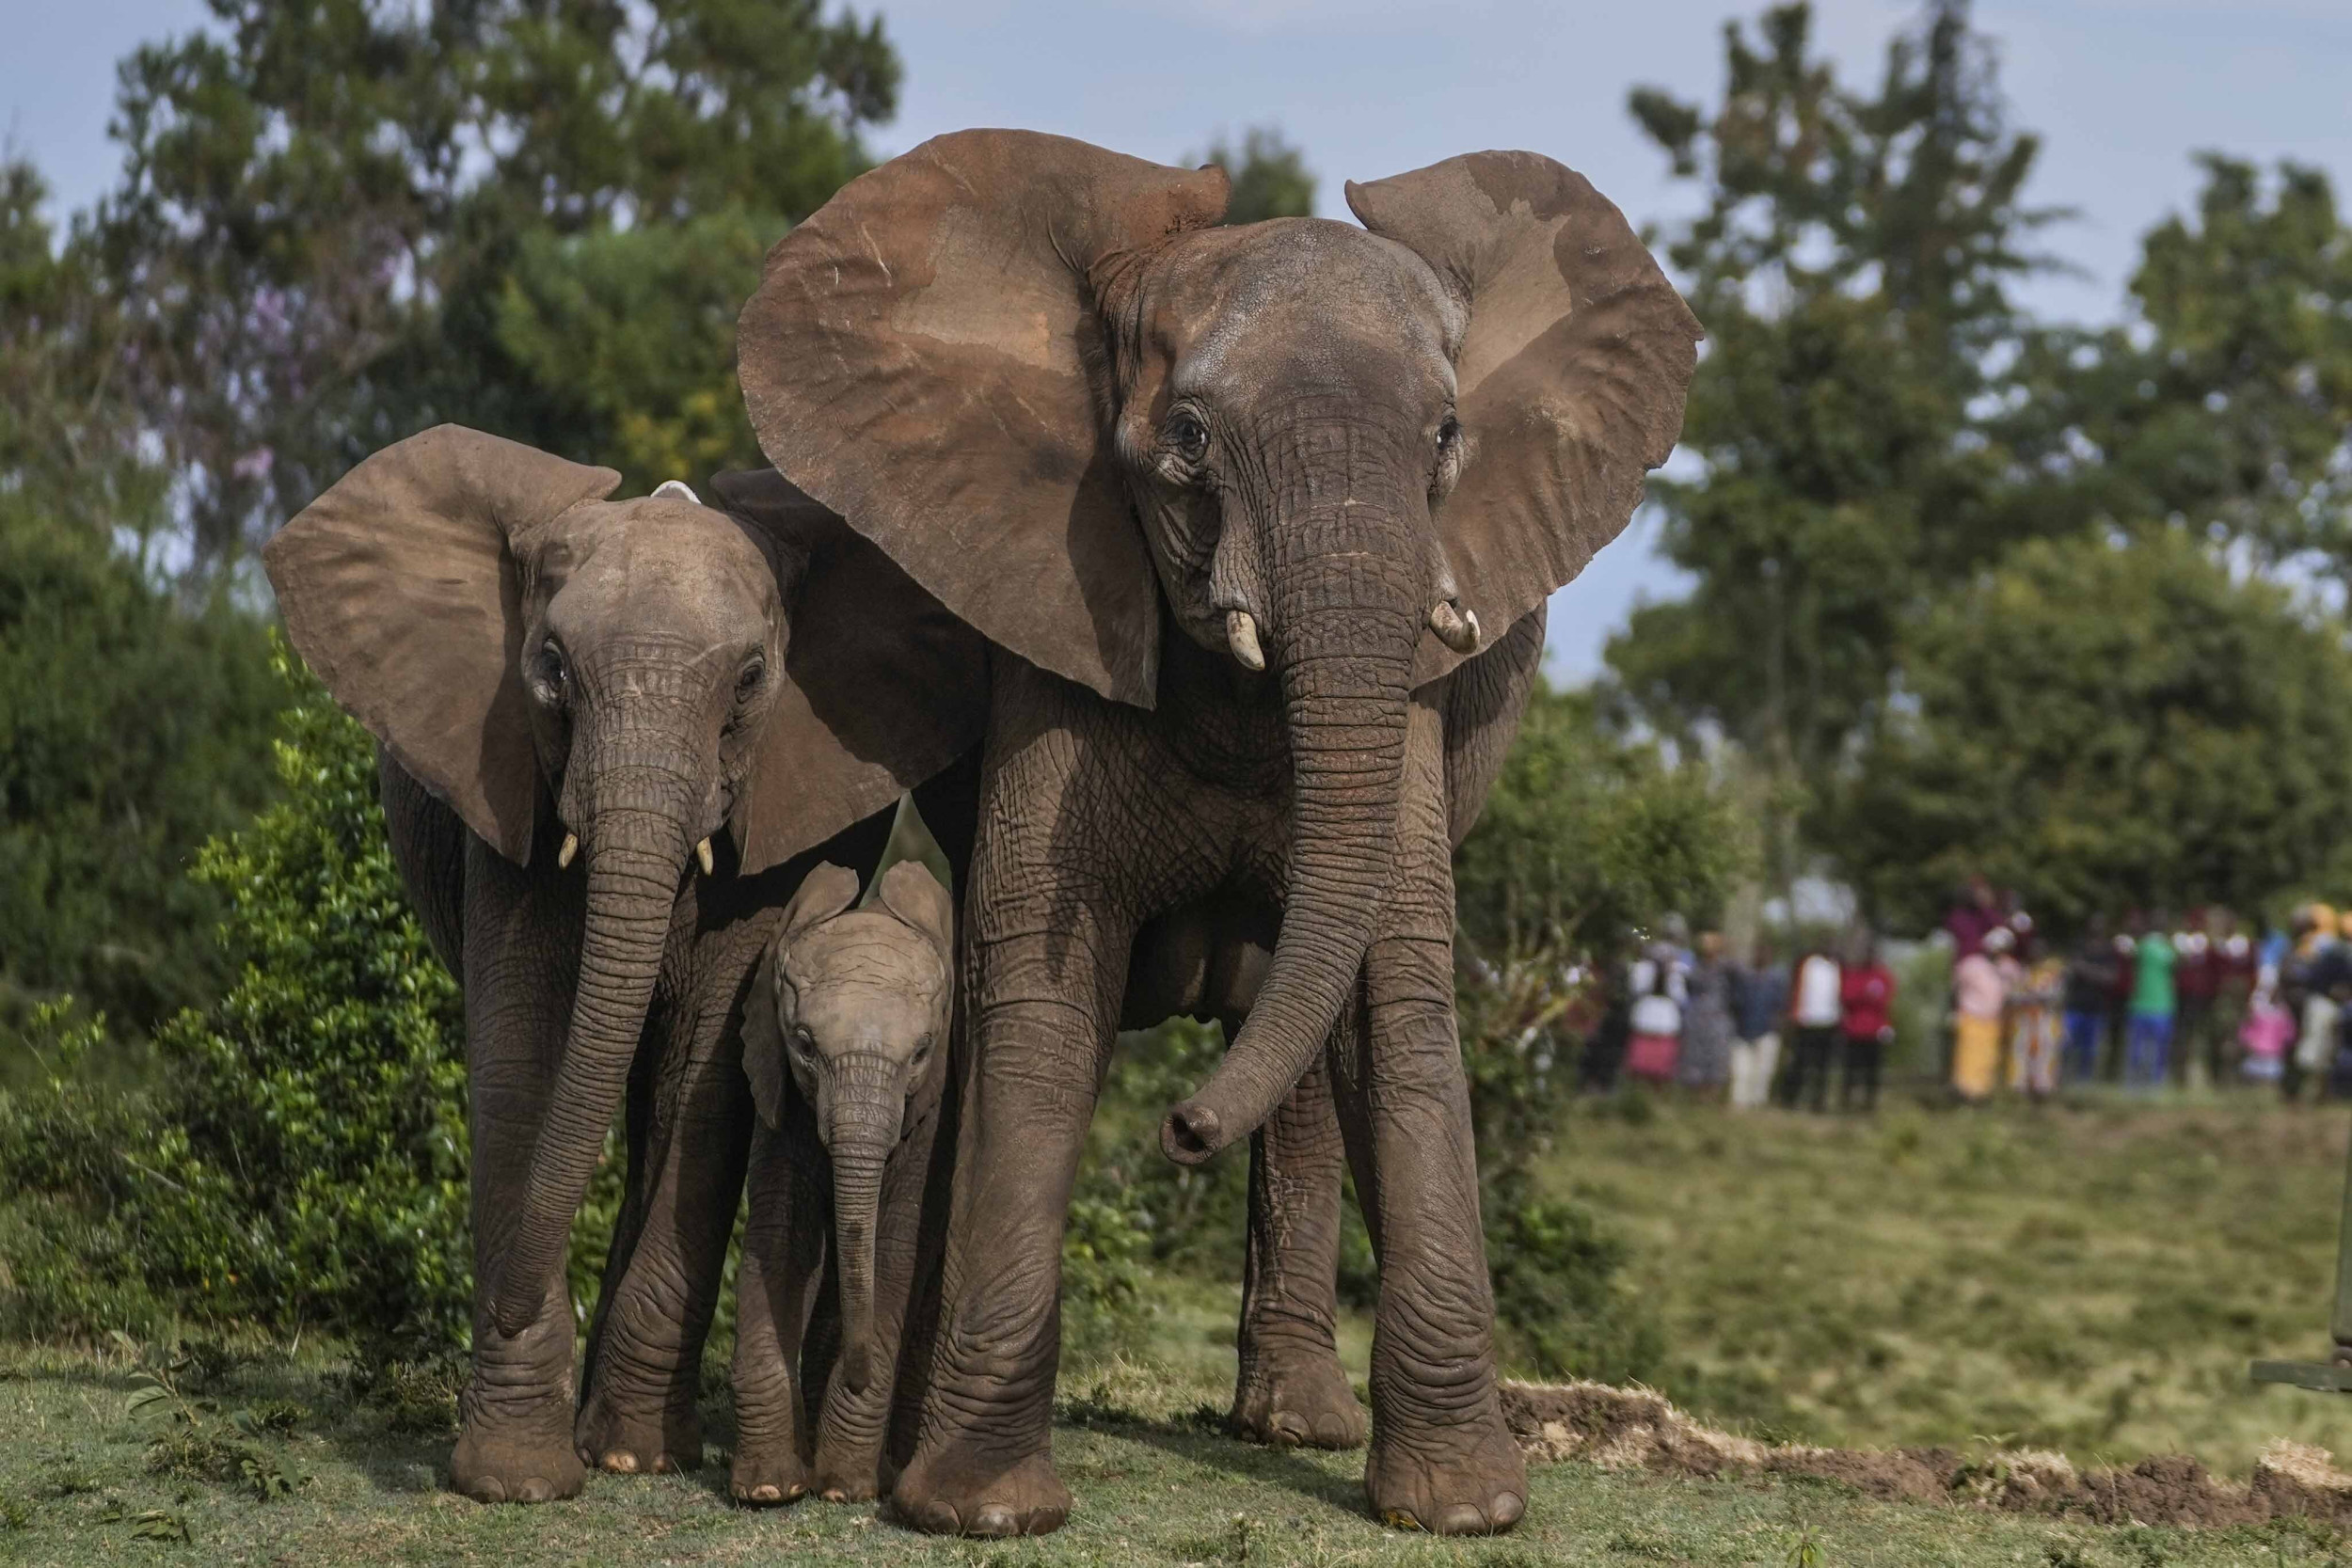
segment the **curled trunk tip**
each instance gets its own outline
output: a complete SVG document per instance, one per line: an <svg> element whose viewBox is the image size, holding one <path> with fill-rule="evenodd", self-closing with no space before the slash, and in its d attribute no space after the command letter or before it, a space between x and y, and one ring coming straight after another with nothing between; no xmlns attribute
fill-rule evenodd
<svg viewBox="0 0 2352 1568"><path fill-rule="evenodd" d="M1160 1145L1165 1157L1181 1166L1196 1167L1205 1164L1227 1144L1221 1118L1216 1110L1195 1099L1179 1103L1168 1111L1161 1129Z"/></svg>

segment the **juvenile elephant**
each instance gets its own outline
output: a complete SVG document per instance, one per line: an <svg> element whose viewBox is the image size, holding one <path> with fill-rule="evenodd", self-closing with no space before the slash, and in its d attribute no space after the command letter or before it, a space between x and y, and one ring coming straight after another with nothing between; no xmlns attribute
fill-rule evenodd
<svg viewBox="0 0 2352 1568"><path fill-rule="evenodd" d="M1326 1050L1338 1125L1380 1258L1366 1493L1379 1518L1449 1533L1507 1528L1525 1509L1524 1465L1500 1418L1468 1104L1453 1015L1451 847L1534 674L1544 600L1621 529L1677 433L1699 329L1618 211L1570 170L1533 153L1477 153L1347 191L1362 227L1306 218L1219 229L1227 181L1024 132L942 136L861 177L778 245L739 325L741 374L755 432L780 471L840 513L993 645L959 986L967 1077L935 1339L895 1508L921 1528L997 1535L1056 1528L1070 1503L1049 1458L1060 1230L1136 935L1150 922L1219 897L1280 913L1269 966L1225 1063L1162 1129L1168 1155L1194 1164L1261 1126ZM1505 633L1474 660L1484 626Z"/></svg>
<svg viewBox="0 0 2352 1568"><path fill-rule="evenodd" d="M480 1500L543 1500L577 1492L587 1462L624 1472L698 1465L699 1360L739 1196L752 1117L738 1040L740 997L788 899L819 860L875 863L898 797L971 742L981 657L977 639L878 552L773 475L741 476L722 512L675 483L644 499L609 501L620 477L460 427L439 426L371 456L279 531L264 554L292 641L329 690L377 736L391 848L436 949L463 985L467 1020L475 1272L472 1364L450 1479ZM627 1086L628 1180L575 1419L572 1311L563 1270L568 1231Z"/></svg>
<svg viewBox="0 0 2352 1568"><path fill-rule="evenodd" d="M920 1213L937 1126L952 998L953 915L948 894L923 865L904 861L883 873L873 906L858 909L859 876L836 864L818 866L789 904L745 1006L743 1065L761 1122L754 1136L748 1220L738 1283L738 1338L733 1373L739 1430L730 1484L740 1501L783 1503L811 1489L834 1501L874 1497L896 1383L902 1317L913 1289ZM803 1383L803 1339L828 1279L838 1288L839 1356Z"/></svg>

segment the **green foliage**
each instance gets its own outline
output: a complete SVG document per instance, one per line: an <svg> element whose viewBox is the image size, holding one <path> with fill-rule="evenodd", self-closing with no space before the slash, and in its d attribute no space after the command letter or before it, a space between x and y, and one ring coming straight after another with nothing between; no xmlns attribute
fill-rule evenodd
<svg viewBox="0 0 2352 1568"><path fill-rule="evenodd" d="M1931 927L1951 887L1978 867L2067 928L2093 914L2214 902L2250 911L2297 885L2331 856L2352 785L2352 658L2332 625L2312 625L2280 588L2237 579L2195 539L2168 530L2124 548L2094 537L2026 546L2000 570L1955 594L1906 633L1903 657L1911 705L1881 731L1840 803L1837 867L1886 921L1915 929Z"/></svg>
<svg viewBox="0 0 2352 1568"><path fill-rule="evenodd" d="M208 0L209 27L140 49L123 63L117 121L126 175L75 239L112 300L126 389L181 482L199 564L225 560L378 445L446 418L525 438L610 397L548 373L546 356L504 352L513 293L547 305L549 242L630 235L612 257L565 258L592 286L628 274L622 296L659 310L622 322L592 311L570 325L616 345L605 376L642 365L646 337L674 332L678 359L713 371L702 284L667 298L645 281L725 262L691 254L711 237L695 220L755 212L771 233L813 209L864 165L858 131L892 114L900 67L879 24L806 0L657 0L643 6L548 6L527 0L470 4L287 6L269 0ZM694 449L728 422L667 379L651 390L649 416L677 428L642 436L633 462Z"/></svg>
<svg viewBox="0 0 2352 1568"><path fill-rule="evenodd" d="M273 790L266 742L284 691L269 672L267 633L258 622L217 596L185 610L97 531L0 485L0 1020L69 990L143 1033L179 1007L209 1000L228 975L211 934L224 906L215 884L189 880L184 867L208 836L247 817Z"/></svg>
<svg viewBox="0 0 2352 1568"><path fill-rule="evenodd" d="M1665 1361L1665 1338L1656 1320L1633 1300L1625 1272L1629 1244L1581 1201L1537 1198L1490 1186L1484 1198L1486 1246L1505 1357L1547 1377L1581 1377L1613 1384L1654 1383Z"/></svg>
<svg viewBox="0 0 2352 1568"><path fill-rule="evenodd" d="M1692 918L1710 918L1746 863L1748 849L1740 818L1704 764L1611 730L1592 692L1537 688L1478 824L1454 855L1459 931L1473 951L1497 962L1544 946L1612 957L1638 930L1677 910Z"/></svg>
<svg viewBox="0 0 2352 1568"><path fill-rule="evenodd" d="M1220 134L1204 153L1185 155L1184 162L1195 166L1215 164L1227 171L1232 183L1225 222L1230 225L1248 224L1275 217L1312 216L1318 179L1305 164L1303 152L1285 138L1278 126L1249 127L1237 149Z"/></svg>

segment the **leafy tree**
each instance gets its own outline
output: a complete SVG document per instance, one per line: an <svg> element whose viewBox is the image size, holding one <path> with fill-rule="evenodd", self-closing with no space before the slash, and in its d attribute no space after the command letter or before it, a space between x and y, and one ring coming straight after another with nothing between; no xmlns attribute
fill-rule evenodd
<svg viewBox="0 0 2352 1568"><path fill-rule="evenodd" d="M1881 729L1839 802L1836 867L1893 926L1927 929L1953 884L1979 869L2063 927L2093 914L2217 902L2249 911L2309 880L2333 859L2352 783L2352 661L2338 624L2306 617L2284 591L2259 580L2239 581L2185 531L2161 530L2127 546L2092 535L2026 545L2007 564L1943 602L1904 637L1905 700L1900 716Z"/></svg>
<svg viewBox="0 0 2352 1568"><path fill-rule="evenodd" d="M20 1020L27 1003L71 991L143 1033L182 1006L208 1000L229 974L211 935L224 906L215 887L189 880L184 868L209 836L249 816L273 791L268 738L284 694L269 672L267 634L256 620L216 596L185 610L87 522L48 506L46 498L73 493L44 484L38 494L0 487L0 1002Z"/></svg>
<svg viewBox="0 0 2352 1568"><path fill-rule="evenodd" d="M1899 628L1947 582L1990 560L2014 536L2022 516L2002 493L2013 459L1976 413L2005 389L1993 369L2027 333L2007 285L2044 262L2027 247L2034 230L2056 215L2023 205L2039 142L2009 126L1989 42L1970 26L1965 0L1935 0L1922 26L1893 40L1875 93L1850 88L1811 50L1811 12L1804 4L1768 9L1755 30L1726 25L1724 95L1708 110L1647 87L1631 94L1632 114L1682 177L1705 182L1708 207L1666 246L1710 336L1682 434L1696 474L1652 486L1664 514L1662 553L1697 580L1687 600L1645 608L1609 646L1609 664L1642 714L1671 735L1721 735L1741 747L1768 780L1767 872L1785 889L1808 859L1798 831L1805 808L1821 800L1889 689Z"/></svg>
<svg viewBox="0 0 2352 1568"><path fill-rule="evenodd" d="M509 279L542 306L560 293L548 274L557 261L577 261L587 293L612 289L628 304L666 304L647 280L702 268L702 259L654 260L650 249L707 240L694 220L748 212L768 235L814 208L863 164L857 130L892 113L899 66L877 22L824 18L819 0L656 0L642 6L529 0L434 0L417 7L211 0L214 28L141 49L123 64L116 132L127 150L124 180L80 235L126 325L124 361L147 433L160 437L191 511L199 562L229 560L251 532L294 510L365 452L434 420L455 419L527 438L569 429L564 416L609 394L541 378L551 368L526 333L516 357ZM707 349L701 279L679 300L678 337ZM662 387L666 418L723 426ZM606 251L593 242L626 231L645 237ZM548 239L588 241L579 254L548 248ZM615 365L642 360L642 343L628 342Z"/></svg>
<svg viewBox="0 0 2352 1568"><path fill-rule="evenodd" d="M2299 563L2352 581L2352 238L2324 171L2286 162L2267 182L2250 164L2208 152L2198 159L2205 176L2193 216L2173 215L2148 233L2130 288L2137 319L2122 328L2048 335L2024 367L2025 414L2051 427L2051 504L2131 531L2177 522L2246 546L2262 564Z"/></svg>
<svg viewBox="0 0 2352 1568"><path fill-rule="evenodd" d="M1316 176L1306 166L1303 152L1285 138L1278 126L1260 126L1248 129L1237 150L1221 134L1203 153L1186 155L1184 162L1193 166L1216 165L1227 170L1232 186L1224 222L1237 226L1271 218L1312 215L1317 184Z"/></svg>

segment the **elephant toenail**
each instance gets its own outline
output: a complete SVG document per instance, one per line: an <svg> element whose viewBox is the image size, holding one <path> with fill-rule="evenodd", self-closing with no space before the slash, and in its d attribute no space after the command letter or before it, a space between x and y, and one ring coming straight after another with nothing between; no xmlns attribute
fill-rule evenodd
<svg viewBox="0 0 2352 1568"><path fill-rule="evenodd" d="M477 1501L485 1504L498 1504L508 1500L504 1484L495 1477L485 1477L478 1480L469 1490L468 1495Z"/></svg>
<svg viewBox="0 0 2352 1568"><path fill-rule="evenodd" d="M658 1475L673 1473L676 1467L672 1456L665 1452L656 1455L651 1467L651 1472Z"/></svg>
<svg viewBox="0 0 2352 1568"><path fill-rule="evenodd" d="M1525 1501L1519 1495L1506 1492L1499 1495L1491 1501L1488 1514L1492 1529L1498 1532L1509 1529L1524 1516Z"/></svg>
<svg viewBox="0 0 2352 1568"><path fill-rule="evenodd" d="M1436 1527L1436 1533L1447 1535L1483 1534L1487 1531L1486 1518L1476 1507L1467 1504L1456 1504L1443 1509L1438 1516Z"/></svg>
<svg viewBox="0 0 2352 1568"><path fill-rule="evenodd" d="M1020 1533L1019 1522L1011 1509L1004 1504L987 1504L982 1506L976 1516L970 1533L984 1537L1004 1537Z"/></svg>
<svg viewBox="0 0 2352 1568"><path fill-rule="evenodd" d="M1275 1416L1270 1422L1268 1432L1270 1441L1277 1447L1295 1446L1305 1441L1308 1433L1304 1420L1295 1414L1283 1413Z"/></svg>
<svg viewBox="0 0 2352 1568"><path fill-rule="evenodd" d="M936 1499L916 1508L912 1522L920 1529L933 1534L955 1535L962 1533L961 1518L952 1505L943 1499Z"/></svg>
<svg viewBox="0 0 2352 1568"><path fill-rule="evenodd" d="M1314 1430L1317 1441L1323 1446L1336 1448L1347 1446L1349 1438L1347 1423L1337 1415L1327 1415L1317 1419Z"/></svg>
<svg viewBox="0 0 2352 1568"><path fill-rule="evenodd" d="M517 1490L516 1500L525 1503L541 1503L552 1500L555 1496L555 1489L551 1483L543 1478L533 1476L526 1479Z"/></svg>
<svg viewBox="0 0 2352 1568"><path fill-rule="evenodd" d="M640 1466L634 1454L627 1450L613 1449L605 1452L601 1460L602 1468L609 1472L622 1474L635 1474Z"/></svg>
<svg viewBox="0 0 2352 1568"><path fill-rule="evenodd" d="M822 1500L834 1503L841 1503L849 1500L846 1492L838 1486L825 1489L820 1495Z"/></svg>

